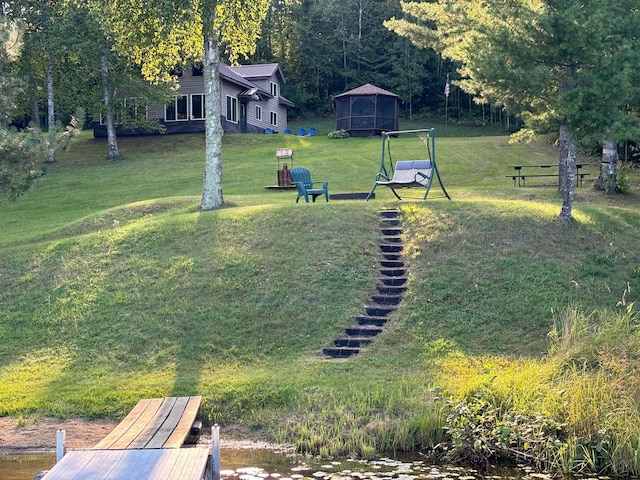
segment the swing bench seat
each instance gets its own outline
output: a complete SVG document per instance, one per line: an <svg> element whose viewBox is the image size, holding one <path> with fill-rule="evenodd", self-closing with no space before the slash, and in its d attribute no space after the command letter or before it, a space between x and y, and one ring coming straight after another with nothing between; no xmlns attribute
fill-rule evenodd
<svg viewBox="0 0 640 480"><path fill-rule="evenodd" d="M396 191L396 189L403 188L425 188L424 198L426 198L431 184L433 169L433 165L431 160L411 160L407 161L396 161L393 176L390 178L382 172L377 174L375 181L374 190L379 185L385 186L391 188L395 196L401 200L401 198Z"/></svg>

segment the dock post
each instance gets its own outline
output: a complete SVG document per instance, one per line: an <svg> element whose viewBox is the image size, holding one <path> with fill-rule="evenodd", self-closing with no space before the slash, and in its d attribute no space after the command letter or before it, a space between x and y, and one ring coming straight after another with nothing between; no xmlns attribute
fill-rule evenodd
<svg viewBox="0 0 640 480"><path fill-rule="evenodd" d="M220 428L218 424L214 424L212 427L212 449L211 464L212 480L220 480L220 449L219 432Z"/></svg>
<svg viewBox="0 0 640 480"><path fill-rule="evenodd" d="M57 430L56 435L56 462L58 462L62 459L66 452L66 430Z"/></svg>

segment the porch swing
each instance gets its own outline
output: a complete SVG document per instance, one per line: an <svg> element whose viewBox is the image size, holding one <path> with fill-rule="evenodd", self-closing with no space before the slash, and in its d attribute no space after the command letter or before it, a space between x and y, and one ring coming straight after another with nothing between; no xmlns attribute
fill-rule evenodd
<svg viewBox="0 0 640 480"><path fill-rule="evenodd" d="M437 166L435 156L435 128L413 130L382 132L382 151L380 168L375 178L374 186L364 201L369 201L378 186L384 186L390 188L397 199L403 200L396 190L404 188L424 188L423 202L427 199L435 175L446 199L451 199L442 182ZM394 163L391 152L390 138L404 134L417 134L424 144L427 152L427 158L418 160L401 160Z"/></svg>

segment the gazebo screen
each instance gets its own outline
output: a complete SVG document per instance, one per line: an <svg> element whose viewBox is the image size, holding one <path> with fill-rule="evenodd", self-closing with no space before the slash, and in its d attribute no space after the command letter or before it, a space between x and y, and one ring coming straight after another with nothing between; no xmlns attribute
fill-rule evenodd
<svg viewBox="0 0 640 480"><path fill-rule="evenodd" d="M398 128L397 121L397 98L380 95L353 95L336 99L337 128L349 131L368 131L375 133L394 130Z"/></svg>

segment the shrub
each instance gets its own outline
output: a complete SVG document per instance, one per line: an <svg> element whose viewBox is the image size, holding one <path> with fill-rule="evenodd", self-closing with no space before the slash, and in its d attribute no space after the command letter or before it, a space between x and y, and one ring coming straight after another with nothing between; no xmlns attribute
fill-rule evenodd
<svg viewBox="0 0 640 480"><path fill-rule="evenodd" d="M329 139L339 139L346 138L350 137L349 133L347 132L343 129L341 129L331 132L327 135Z"/></svg>

